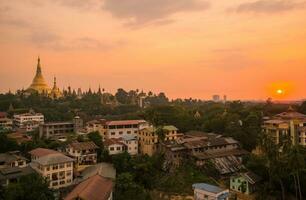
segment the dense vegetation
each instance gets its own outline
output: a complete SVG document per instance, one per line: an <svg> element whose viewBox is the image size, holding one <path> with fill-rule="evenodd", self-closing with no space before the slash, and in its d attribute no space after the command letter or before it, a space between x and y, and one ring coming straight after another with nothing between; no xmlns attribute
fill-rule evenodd
<svg viewBox="0 0 306 200"><path fill-rule="evenodd" d="M157 95L152 93L146 94L147 108L141 110L135 103L135 98L143 94L138 91L126 92L120 88L112 97L117 100L117 105L101 103L101 94L90 92L80 99L74 93L65 95L62 99L54 100L36 95L26 97L21 94L0 94L0 111L8 111L9 115L27 111L31 108L44 114L47 121L71 120L76 115L80 115L85 121L95 118L118 119L145 119L157 126L170 124L176 126L182 132L197 130L222 134L233 137L240 142L243 148L252 151L257 145L261 145L266 152L266 156L259 156L251 155L245 159L245 165L263 178L262 187L258 199L265 199L274 197L286 199L290 196L297 197L306 195L302 188L306 188L305 163L305 149L284 144L275 145L261 135L262 116L270 116L287 110L290 105L282 104L275 104L270 101L263 103L247 103L238 101L223 103L208 102L191 99L169 101L163 92ZM114 199L150 199L150 191L154 190L172 193L191 194L191 184L195 182L209 182L213 183L219 178L216 172L211 168L201 169L196 167L191 163L185 164L176 170L171 172L163 170L163 155L156 155L152 157L143 156L131 157L126 153L110 157L101 142L101 136L97 133L92 133L87 137L100 147L98 161L112 162L117 170L117 178ZM0 134L0 153L18 149L25 153L30 150L37 147L56 148L66 144L52 141L39 140L33 132L34 140L28 144L19 145L7 138L5 134ZM306 101L301 106L294 105L294 109L306 114ZM78 137L79 142L86 138Z"/></svg>

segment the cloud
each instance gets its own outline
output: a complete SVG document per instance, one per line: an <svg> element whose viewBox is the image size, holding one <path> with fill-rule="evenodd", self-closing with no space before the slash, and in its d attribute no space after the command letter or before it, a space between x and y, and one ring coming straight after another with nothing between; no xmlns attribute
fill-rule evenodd
<svg viewBox="0 0 306 200"><path fill-rule="evenodd" d="M173 22L167 18L176 13L181 12L200 11L198 10L208 9L210 4L206 1L192 0L104 0L103 9L111 13L115 17L122 19L129 25L133 26L140 25L157 22L157 24L165 24L162 22Z"/></svg>
<svg viewBox="0 0 306 200"><path fill-rule="evenodd" d="M257 0L257 1L240 4L235 10L236 12L241 13L247 12L260 13L276 13L283 12L291 10L305 8L306 2L304 1L286 0Z"/></svg>

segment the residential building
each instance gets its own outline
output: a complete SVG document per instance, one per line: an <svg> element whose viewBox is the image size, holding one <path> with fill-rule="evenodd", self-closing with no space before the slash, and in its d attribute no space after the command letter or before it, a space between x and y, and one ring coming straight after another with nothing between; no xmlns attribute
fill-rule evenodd
<svg viewBox="0 0 306 200"><path fill-rule="evenodd" d="M33 174L35 173L35 169L34 171L30 166L25 166L27 167L21 167L23 168L17 167L9 167L0 169L0 184L3 186L7 186L12 183L17 183L21 177L28 175Z"/></svg>
<svg viewBox="0 0 306 200"><path fill-rule="evenodd" d="M111 138L109 139L105 139L104 144L107 149L109 153L109 155L113 155L122 153L126 151L127 149L127 147L125 143L122 138Z"/></svg>
<svg viewBox="0 0 306 200"><path fill-rule="evenodd" d="M64 139L66 138L68 134L73 133L80 129L83 125L83 121L77 116L72 120L74 121L64 122L52 122L41 124L39 127L39 134L40 138L50 139Z"/></svg>
<svg viewBox="0 0 306 200"><path fill-rule="evenodd" d="M113 188L113 183L111 179L105 178L99 175L95 175L82 182L75 187L64 199L65 200L81 200L79 199L86 200L112 200Z"/></svg>
<svg viewBox="0 0 306 200"><path fill-rule="evenodd" d="M79 142L75 141L77 142L73 142L67 146L66 151L71 157L73 157L77 165L85 165L96 164L97 162L97 149L99 148L95 143L91 141L87 142Z"/></svg>
<svg viewBox="0 0 306 200"><path fill-rule="evenodd" d="M73 180L73 159L59 152L56 152L52 150L45 149L39 148L41 149L36 149L31 151L30 153L33 158L34 158L31 163L31 167L35 170L42 176L48 180L50 184L49 187L53 189L57 189L69 186L72 184Z"/></svg>
<svg viewBox="0 0 306 200"><path fill-rule="evenodd" d="M140 153L149 155L150 156L151 156L157 151L158 147L159 140L158 136L156 132L156 128L152 126L148 127L145 127L140 130L138 135L139 137L139 149ZM174 126L170 125L162 127L165 134L164 139L164 141L170 141L177 140L178 138L183 136L183 134L176 132L179 130Z"/></svg>
<svg viewBox="0 0 306 200"><path fill-rule="evenodd" d="M122 138L123 143L126 145L126 151L131 155L137 155L138 153L138 138L136 134L132 134L130 135L124 135Z"/></svg>
<svg viewBox="0 0 306 200"><path fill-rule="evenodd" d="M27 161L28 161L25 157L21 156L20 152L18 151L10 151L12 152L2 153L0 155L0 168L17 167L21 167L19 168L26 167L27 165Z"/></svg>
<svg viewBox="0 0 306 200"><path fill-rule="evenodd" d="M36 113L32 110L29 111L31 112L20 114L18 114L14 115L13 119L14 127L16 127L16 129L21 130L26 132L30 132L33 131L39 127L39 125L44 123L44 115L40 113Z"/></svg>
<svg viewBox="0 0 306 200"><path fill-rule="evenodd" d="M140 129L143 127L149 126L148 125L148 123L144 120L123 120L119 121L107 121L106 123L106 127L107 131L106 134L106 138L110 139L113 138L120 138L125 135L138 134Z"/></svg>
<svg viewBox="0 0 306 200"><path fill-rule="evenodd" d="M32 137L25 133L19 132L13 132L15 133L11 133L7 134L7 136L8 138L13 140L17 142L16 143L20 145L20 144L25 143L32 141Z"/></svg>
<svg viewBox="0 0 306 200"><path fill-rule="evenodd" d="M238 142L232 138L212 133L207 133L195 131L187 132L184 136L174 141L166 141L161 144L160 150L165 154L166 162L165 164L170 168L174 168L180 165L182 161L190 159L195 162L196 165L200 166L204 165L207 161L211 161L214 165L217 170L222 174L232 173L238 171L242 166L242 156L248 153L248 152L240 148L240 146Z"/></svg>
<svg viewBox="0 0 306 200"><path fill-rule="evenodd" d="M270 136L276 144L278 144L283 141L286 140L290 139L293 145L294 144L298 144L304 146L306 146L306 115L299 113L295 111L290 107L287 112L283 112L272 117L264 121L262 128L264 133Z"/></svg>
<svg viewBox="0 0 306 200"><path fill-rule="evenodd" d="M104 119L99 119L97 120L93 120L86 123L86 127L87 133L94 132L98 131L101 136L102 136L103 140L106 138L107 128L106 124L106 120Z"/></svg>
<svg viewBox="0 0 306 200"><path fill-rule="evenodd" d="M153 127L147 127L140 130L138 135L139 143L139 151L140 153L145 155L146 154L150 156L151 156L157 151L158 145L158 136Z"/></svg>
<svg viewBox="0 0 306 200"><path fill-rule="evenodd" d="M240 173L236 174L230 177L230 189L234 191L246 194L250 194L256 191L256 186L257 188L259 181L260 183L261 178L252 172L248 171L250 172Z"/></svg>
<svg viewBox="0 0 306 200"><path fill-rule="evenodd" d="M193 184L192 186L194 190L194 200L228 200L229 198L229 190L227 189L223 189L217 186L212 185L205 183L195 183L197 184Z"/></svg>
<svg viewBox="0 0 306 200"><path fill-rule="evenodd" d="M6 117L2 118L0 118L0 129L12 130L13 126L13 120Z"/></svg>

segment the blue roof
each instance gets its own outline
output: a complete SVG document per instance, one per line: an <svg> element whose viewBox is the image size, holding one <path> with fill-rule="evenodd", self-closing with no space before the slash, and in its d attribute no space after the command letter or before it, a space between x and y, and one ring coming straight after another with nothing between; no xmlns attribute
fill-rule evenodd
<svg viewBox="0 0 306 200"><path fill-rule="evenodd" d="M214 193L216 194L221 192L225 190L221 188L220 187L204 183L196 183L191 186L194 188L204 190L209 192Z"/></svg>

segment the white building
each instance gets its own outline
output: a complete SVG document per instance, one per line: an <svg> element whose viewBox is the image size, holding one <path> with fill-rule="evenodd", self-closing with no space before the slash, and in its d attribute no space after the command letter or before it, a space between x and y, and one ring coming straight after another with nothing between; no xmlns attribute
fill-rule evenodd
<svg viewBox="0 0 306 200"><path fill-rule="evenodd" d="M122 137L122 141L126 146L126 151L131 155L137 155L138 153L138 138L136 134L131 134L133 135L126 135Z"/></svg>
<svg viewBox="0 0 306 200"><path fill-rule="evenodd" d="M138 134L140 129L146 127L144 126L149 126L148 122L147 122L144 120L123 120L121 121L110 121L106 122L106 130L107 128L106 136L108 139L113 138L120 138L126 135L137 134Z"/></svg>
<svg viewBox="0 0 306 200"><path fill-rule="evenodd" d="M227 189L223 189L219 187L212 185L204 183L195 183L197 184L193 184L192 186L194 190L194 200L228 200L229 198L229 190Z"/></svg>
<svg viewBox="0 0 306 200"><path fill-rule="evenodd" d="M126 145L123 141L122 138L112 138L108 139L105 139L104 144L107 149L109 153L109 155L113 155L122 153L126 151L127 150L127 146Z"/></svg>
<svg viewBox="0 0 306 200"><path fill-rule="evenodd" d="M97 149L99 148L94 142L90 141L88 142L73 142L67 146L66 151L69 155L75 159L76 164L81 165L85 165L96 164L97 162Z"/></svg>
<svg viewBox="0 0 306 200"><path fill-rule="evenodd" d="M73 178L73 159L64 155L62 153L47 149L39 148L31 151L30 152L32 160L31 165L31 167L35 170L42 176L48 180L50 184L49 187L53 189L57 189L69 186L72 184Z"/></svg>
<svg viewBox="0 0 306 200"><path fill-rule="evenodd" d="M11 130L13 126L13 120L5 117L6 118L0 118L0 128L7 129L7 130Z"/></svg>
<svg viewBox="0 0 306 200"><path fill-rule="evenodd" d="M25 131L28 132L32 131L38 128L40 124L43 124L44 122L44 115L40 113L36 113L33 111L31 111L28 113L14 115L13 119L14 125L17 129L20 129Z"/></svg>

